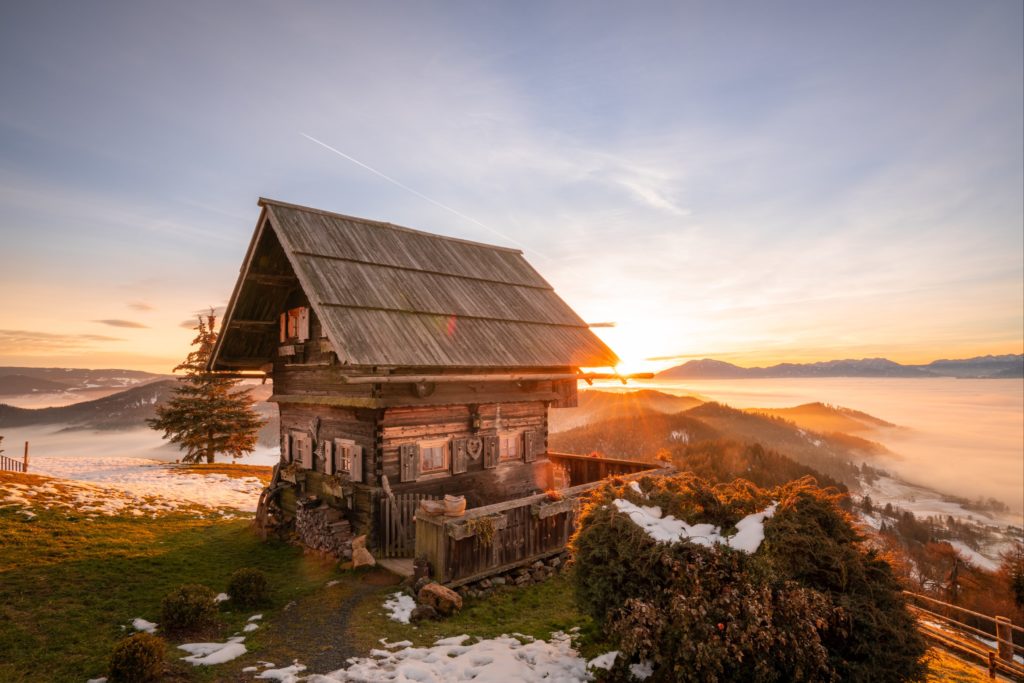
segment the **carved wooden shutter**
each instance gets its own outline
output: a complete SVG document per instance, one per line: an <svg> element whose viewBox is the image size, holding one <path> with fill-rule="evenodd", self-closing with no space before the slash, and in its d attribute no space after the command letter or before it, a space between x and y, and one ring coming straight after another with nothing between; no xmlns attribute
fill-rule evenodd
<svg viewBox="0 0 1024 683"><path fill-rule="evenodd" d="M328 440L323 442L322 443L324 463L323 468L324 473L330 475L335 473L336 469L335 459L334 458L336 450L334 442Z"/></svg>
<svg viewBox="0 0 1024 683"><path fill-rule="evenodd" d="M418 471L419 449L417 444L404 444L400 446L400 482L406 482L415 481L417 477Z"/></svg>
<svg viewBox="0 0 1024 683"><path fill-rule="evenodd" d="M297 338L300 343L309 339L310 335L310 309L307 307L300 307L297 324Z"/></svg>
<svg viewBox="0 0 1024 683"><path fill-rule="evenodd" d="M483 468L495 468L499 462L500 444L498 435L484 436L484 445Z"/></svg>
<svg viewBox="0 0 1024 683"><path fill-rule="evenodd" d="M287 433L281 434L281 454L283 462L288 463L292 462L291 441L291 436Z"/></svg>
<svg viewBox="0 0 1024 683"><path fill-rule="evenodd" d="M352 447L352 461L350 477L353 482L363 483L363 447L356 445Z"/></svg>
<svg viewBox="0 0 1024 683"><path fill-rule="evenodd" d="M539 449L538 448L539 434L533 430L527 430L523 436L523 440L524 462L531 462L535 461Z"/></svg>
<svg viewBox="0 0 1024 683"><path fill-rule="evenodd" d="M452 474L466 473L468 466L468 457L466 445L466 439L454 439L451 446L452 450Z"/></svg>

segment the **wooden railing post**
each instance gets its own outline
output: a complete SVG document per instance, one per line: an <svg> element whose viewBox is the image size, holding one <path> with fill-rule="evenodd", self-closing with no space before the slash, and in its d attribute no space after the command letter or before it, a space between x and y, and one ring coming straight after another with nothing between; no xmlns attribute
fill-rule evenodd
<svg viewBox="0 0 1024 683"><path fill-rule="evenodd" d="M23 466L23 472L26 473L29 471L29 442L25 441L24 447Z"/></svg>
<svg viewBox="0 0 1024 683"><path fill-rule="evenodd" d="M1000 659L1009 662L1013 662L1013 645L1012 622L1008 617L996 616L996 634L998 645L998 651Z"/></svg>

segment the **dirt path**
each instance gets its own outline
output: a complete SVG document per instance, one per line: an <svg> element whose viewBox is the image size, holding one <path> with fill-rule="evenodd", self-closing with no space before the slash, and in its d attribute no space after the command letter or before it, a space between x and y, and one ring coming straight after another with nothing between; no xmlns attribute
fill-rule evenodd
<svg viewBox="0 0 1024 683"><path fill-rule="evenodd" d="M256 649L235 661L234 673L219 680L253 682L254 672L243 673L241 669L248 666L259 666L258 661L273 662L278 668L288 666L296 660L307 667L307 672L325 673L342 668L350 657L367 655L366 651L358 651L348 635L348 629L353 610L362 600L379 599L382 603L385 595L401 582L401 578L385 570L379 568L333 585L290 605L266 622L251 638Z"/></svg>

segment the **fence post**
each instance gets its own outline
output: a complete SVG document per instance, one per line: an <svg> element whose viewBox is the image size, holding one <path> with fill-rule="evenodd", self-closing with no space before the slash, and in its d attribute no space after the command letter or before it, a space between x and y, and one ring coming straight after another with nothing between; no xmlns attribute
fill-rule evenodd
<svg viewBox="0 0 1024 683"><path fill-rule="evenodd" d="M999 658L1008 662L1013 662L1013 646L1011 621L1008 617L996 616L996 633L998 645Z"/></svg>
<svg viewBox="0 0 1024 683"><path fill-rule="evenodd" d="M29 471L29 442L25 441L24 447L23 466L23 472L26 473Z"/></svg>

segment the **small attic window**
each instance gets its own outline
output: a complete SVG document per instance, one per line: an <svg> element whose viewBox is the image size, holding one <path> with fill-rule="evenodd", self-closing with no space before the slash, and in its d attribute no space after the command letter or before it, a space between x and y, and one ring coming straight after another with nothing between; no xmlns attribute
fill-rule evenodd
<svg viewBox="0 0 1024 683"><path fill-rule="evenodd" d="M280 319L280 342L283 343L290 341L305 342L310 337L310 316L308 307L296 307L281 314Z"/></svg>

